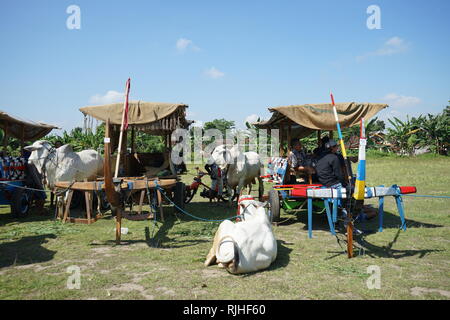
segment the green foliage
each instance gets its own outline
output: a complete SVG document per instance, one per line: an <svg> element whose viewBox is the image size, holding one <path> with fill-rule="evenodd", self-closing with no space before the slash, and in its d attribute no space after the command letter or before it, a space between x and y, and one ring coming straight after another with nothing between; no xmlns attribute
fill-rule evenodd
<svg viewBox="0 0 450 320"><path fill-rule="evenodd" d="M67 130L63 132L62 136L54 135L50 135L44 138L54 144L59 141L63 144L70 144L76 152L88 149L93 149L103 153L104 147L105 124L103 123L98 126L96 132L94 133L89 130L87 132L83 132L82 128L76 127L68 133ZM140 131L136 131L135 138L135 147L137 152L162 152L164 149L164 142L163 137L150 135ZM131 137L127 141L127 147L131 147ZM129 134L132 131L128 130Z"/></svg>
<svg viewBox="0 0 450 320"><path fill-rule="evenodd" d="M136 151L144 153L162 152L165 148L164 144L164 140L162 136L155 136L139 131L137 131L135 135L135 145ZM128 147L131 147L131 139L128 139Z"/></svg>
<svg viewBox="0 0 450 320"><path fill-rule="evenodd" d="M74 128L70 132L64 131L61 136L54 134L44 137L44 139L50 142L54 145L58 140L63 144L70 144L75 152L77 152L88 149L92 149L100 151L103 150L104 146L103 141L105 129L105 125L101 124L97 129L95 133L89 130L87 132L83 132L83 129L79 127Z"/></svg>
<svg viewBox="0 0 450 320"><path fill-rule="evenodd" d="M229 121L222 118L223 119L214 119L213 121L205 123L203 128L204 130L213 129L217 129L222 132L223 136L225 136L226 130L229 129L234 129L235 127L235 122L233 121Z"/></svg>

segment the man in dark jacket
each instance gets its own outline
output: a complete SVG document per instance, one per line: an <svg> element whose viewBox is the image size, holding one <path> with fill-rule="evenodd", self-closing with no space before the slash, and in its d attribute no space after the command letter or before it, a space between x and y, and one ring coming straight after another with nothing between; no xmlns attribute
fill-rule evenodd
<svg viewBox="0 0 450 320"><path fill-rule="evenodd" d="M335 140L330 139L325 146L327 151L323 153L317 162L316 168L316 172L320 183L328 187L334 187L345 186L345 182L342 171L341 163L337 154L338 149L338 145Z"/></svg>
<svg viewBox="0 0 450 320"><path fill-rule="evenodd" d="M307 157L302 147L302 145L299 139L292 139L291 144L291 151L288 156L288 161L290 169L290 183L296 183L297 175L306 178L310 175L315 173L315 171L312 167L307 165Z"/></svg>

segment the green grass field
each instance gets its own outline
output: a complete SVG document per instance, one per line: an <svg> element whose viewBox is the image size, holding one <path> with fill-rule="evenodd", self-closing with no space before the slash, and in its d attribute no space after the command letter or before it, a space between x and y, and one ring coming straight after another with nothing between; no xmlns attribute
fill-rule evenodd
<svg viewBox="0 0 450 320"><path fill-rule="evenodd" d="M114 221L109 214L92 225L64 224L53 220L53 208L44 216L32 215L24 220L12 219L8 207L0 208L0 299L450 299L450 199L439 199L404 197L408 230L399 231L400 221L393 198L385 201L385 230L380 233L371 233L356 241L361 254L349 260L333 235L329 234L325 215L314 214L313 229L314 239L307 239L306 210L295 214L282 213L285 222L273 228L279 245L277 260L267 270L245 275L231 275L216 266L204 267L203 263L219 223L196 221L184 215L175 216L170 205L165 208L166 222L153 225L152 221L139 222L125 221L123 226L129 228L129 233L123 236L121 246L114 245ZM368 158L368 185L415 185L420 195L450 195L450 157L423 156L415 158ZM190 213L204 218L219 219L235 215L235 210L223 205L210 204L197 195L186 208ZM81 289L67 289L67 268L74 265L81 268ZM366 269L372 265L379 266L381 273L381 289L369 289L366 283L370 276ZM374 220L358 225L362 229L376 231L378 221ZM192 171L183 177L184 182L192 182ZM371 201L376 207L378 202Z"/></svg>

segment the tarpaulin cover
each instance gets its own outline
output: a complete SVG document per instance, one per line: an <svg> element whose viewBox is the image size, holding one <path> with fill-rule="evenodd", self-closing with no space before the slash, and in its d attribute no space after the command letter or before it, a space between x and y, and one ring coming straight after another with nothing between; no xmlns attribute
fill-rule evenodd
<svg viewBox="0 0 450 320"><path fill-rule="evenodd" d="M0 111L0 129L6 130L7 136L26 141L32 141L37 140L45 136L49 133L54 129L59 129L58 127L51 125L39 122L35 122L21 119L14 117L3 111Z"/></svg>
<svg viewBox="0 0 450 320"><path fill-rule="evenodd" d="M192 122L185 120L185 109L189 106L185 104L161 103L137 101L129 101L128 118L128 124L135 127L140 130L152 133L158 133L175 130L177 128L184 128ZM111 124L116 125L121 125L123 109L123 103L116 103L112 104L97 106L89 106L78 109L86 116L90 116L94 118L106 122L108 118Z"/></svg>
<svg viewBox="0 0 450 320"><path fill-rule="evenodd" d="M288 119L304 128L304 132L311 132L314 130L336 130L336 124L331 103L327 104L315 104L295 105L279 107L269 108L269 111L273 112L272 117L267 121L255 123L255 126L262 128L279 128L279 123ZM341 128L350 127L359 123L361 118L367 120L389 105L382 104L349 102L347 103L339 103L335 104L337 111L339 121Z"/></svg>

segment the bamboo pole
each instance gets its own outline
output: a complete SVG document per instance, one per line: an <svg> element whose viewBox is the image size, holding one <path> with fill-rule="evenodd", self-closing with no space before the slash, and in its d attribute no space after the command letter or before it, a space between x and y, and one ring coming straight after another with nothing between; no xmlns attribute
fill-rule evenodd
<svg viewBox="0 0 450 320"><path fill-rule="evenodd" d="M341 148L342 153L347 171L347 174L349 175L351 171L350 171L348 167L349 165L347 159L347 155L344 143L340 125L337 113L337 110L335 106L334 98L332 93L330 93L331 99L332 101L333 111L336 123L338 133L339 141ZM347 212L347 240L347 248L348 258L353 258L353 227L352 214L351 212ZM351 189L351 182L352 177L348 176L348 180L349 186L350 191ZM348 197L348 201L352 201L350 197ZM351 210L351 206L349 206L349 211Z"/></svg>
<svg viewBox="0 0 450 320"><path fill-rule="evenodd" d="M127 81L125 91L125 98L122 116L122 119L120 131L118 149L117 158L114 177L117 178L119 169L120 159L122 151L122 144L125 122L126 113L128 108L128 100L130 85L130 77Z"/></svg>
<svg viewBox="0 0 450 320"><path fill-rule="evenodd" d="M121 229L122 209L119 195L116 191L114 187L113 182L111 171L111 154L110 131L110 123L109 118L106 120L104 147L105 145L104 158L104 173L105 189L108 201L111 205L112 211L116 211L116 244L120 244L121 233Z"/></svg>

